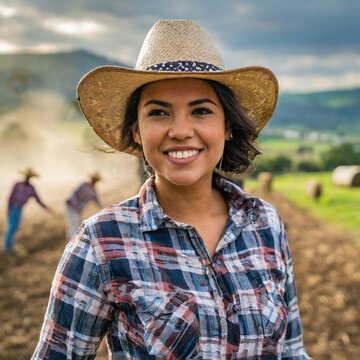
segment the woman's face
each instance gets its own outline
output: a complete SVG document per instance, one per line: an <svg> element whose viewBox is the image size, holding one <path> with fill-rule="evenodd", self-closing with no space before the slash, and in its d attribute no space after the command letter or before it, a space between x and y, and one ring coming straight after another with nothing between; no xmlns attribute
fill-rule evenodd
<svg viewBox="0 0 360 360"><path fill-rule="evenodd" d="M199 182L211 180L213 170L223 154L226 133L223 107L215 91L209 83L199 79L170 79L147 84L142 91L138 106L138 129L134 134L135 140L142 145L144 156L155 172L157 183L163 181L180 186L189 186Z"/></svg>

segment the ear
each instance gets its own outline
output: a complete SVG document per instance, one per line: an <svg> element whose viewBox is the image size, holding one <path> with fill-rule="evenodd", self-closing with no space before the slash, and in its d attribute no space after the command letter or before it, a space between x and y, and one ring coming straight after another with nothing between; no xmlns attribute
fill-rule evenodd
<svg viewBox="0 0 360 360"><path fill-rule="evenodd" d="M142 144L141 137L139 130L139 128L136 124L135 126L133 126L132 130L132 134L135 141L137 143L140 145Z"/></svg>
<svg viewBox="0 0 360 360"><path fill-rule="evenodd" d="M228 125L225 130L225 140L228 141L232 139L233 138L232 131L232 130Z"/></svg>

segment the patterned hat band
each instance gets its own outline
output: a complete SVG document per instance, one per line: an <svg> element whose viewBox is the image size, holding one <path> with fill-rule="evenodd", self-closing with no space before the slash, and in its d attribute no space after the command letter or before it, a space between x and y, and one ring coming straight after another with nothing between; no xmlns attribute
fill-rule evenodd
<svg viewBox="0 0 360 360"><path fill-rule="evenodd" d="M153 65L147 68L146 70L158 71L167 72L212 72L222 71L223 69L211 64L205 62L189 61L175 61L173 62L165 62Z"/></svg>

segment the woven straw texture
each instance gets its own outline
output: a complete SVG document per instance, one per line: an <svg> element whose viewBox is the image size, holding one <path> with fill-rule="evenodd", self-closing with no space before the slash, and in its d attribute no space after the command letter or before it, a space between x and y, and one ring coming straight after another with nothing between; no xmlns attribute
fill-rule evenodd
<svg viewBox="0 0 360 360"><path fill-rule="evenodd" d="M258 134L270 118L276 106L278 94L278 84L275 76L270 70L260 67L250 67L231 70L204 72L173 72L149 71L145 69L152 65L168 61L186 60L204 62L223 68L222 59L209 36L194 22L187 20L162 20L155 24L146 37L137 62L136 69L132 69L115 66L104 66L96 68L88 73L80 80L77 90L78 99L82 112L96 133L109 145L115 149L119 148L120 135L127 102L130 96L138 87L151 82L167 79L186 78L197 78L217 81L229 87L234 93L238 101L256 124ZM130 149L124 152L132 153Z"/></svg>
<svg viewBox="0 0 360 360"><path fill-rule="evenodd" d="M186 20L168 21L164 20L156 23L150 30L145 39L139 54L135 69L138 70L145 70L152 65L164 62L184 60L199 61L205 61L222 69L225 67L221 56L214 45L212 40L209 36L199 25L192 21Z"/></svg>

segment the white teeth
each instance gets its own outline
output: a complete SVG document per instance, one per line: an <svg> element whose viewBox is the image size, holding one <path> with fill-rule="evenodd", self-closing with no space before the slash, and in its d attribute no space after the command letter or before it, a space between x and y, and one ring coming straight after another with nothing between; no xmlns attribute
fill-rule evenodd
<svg viewBox="0 0 360 360"><path fill-rule="evenodd" d="M168 155L173 158L180 159L184 159L195 156L195 155L199 153L199 150L189 150L187 151L172 151L168 152Z"/></svg>

